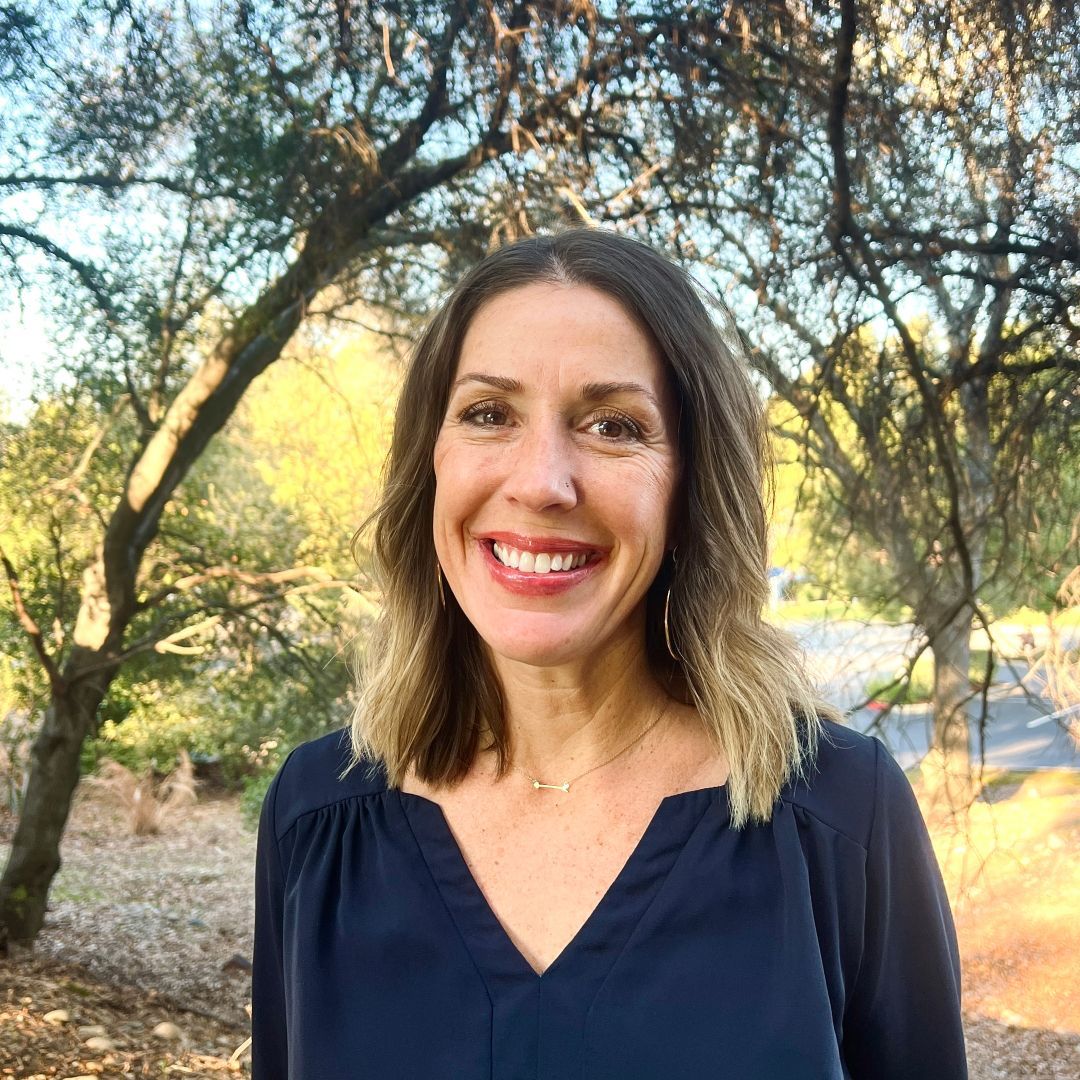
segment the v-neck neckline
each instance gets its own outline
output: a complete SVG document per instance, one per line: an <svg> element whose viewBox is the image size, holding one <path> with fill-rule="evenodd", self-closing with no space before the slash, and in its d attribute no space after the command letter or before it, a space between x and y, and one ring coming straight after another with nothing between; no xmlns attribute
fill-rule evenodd
<svg viewBox="0 0 1080 1080"><path fill-rule="evenodd" d="M577 960L587 959L592 967L606 954L612 963L643 916L709 807L714 804L730 820L727 784L673 793L662 798L639 839L607 890L571 939L543 971L538 973L525 957L495 913L469 867L440 804L420 794L394 789L421 853L442 898L476 966L488 981L523 980L546 985L573 969Z"/></svg>

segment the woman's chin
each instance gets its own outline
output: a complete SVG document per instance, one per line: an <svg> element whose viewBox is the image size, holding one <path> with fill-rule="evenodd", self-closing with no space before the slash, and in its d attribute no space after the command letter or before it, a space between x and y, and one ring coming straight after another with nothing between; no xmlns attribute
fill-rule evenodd
<svg viewBox="0 0 1080 1080"><path fill-rule="evenodd" d="M564 634L556 639L542 636L509 635L504 629L499 632L482 635L487 646L496 658L531 666L548 668L568 665L579 662L588 657L592 650L584 648L577 640L577 634L570 639Z"/></svg>

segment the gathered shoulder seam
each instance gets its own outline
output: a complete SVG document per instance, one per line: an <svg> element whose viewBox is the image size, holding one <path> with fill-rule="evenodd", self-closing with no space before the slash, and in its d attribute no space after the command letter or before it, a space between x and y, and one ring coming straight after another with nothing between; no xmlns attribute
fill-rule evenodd
<svg viewBox="0 0 1080 1080"><path fill-rule="evenodd" d="M325 803L300 812L281 833L277 840L283 840L292 829L302 818L337 805L343 802L353 799L364 799L383 794L390 790L387 786L375 791L349 794L340 796Z"/></svg>
<svg viewBox="0 0 1080 1080"><path fill-rule="evenodd" d="M816 821L855 845L866 853L870 850L868 844L861 841L848 834L845 830L825 819L817 812L789 796L781 795L781 800L811 817Z"/></svg>

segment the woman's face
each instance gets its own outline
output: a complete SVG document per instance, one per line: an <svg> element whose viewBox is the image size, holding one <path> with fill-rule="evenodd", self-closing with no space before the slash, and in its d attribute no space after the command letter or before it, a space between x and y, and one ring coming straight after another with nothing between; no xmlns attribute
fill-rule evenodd
<svg viewBox="0 0 1080 1080"><path fill-rule="evenodd" d="M658 352L649 337L611 296L588 287L535 283L500 294L477 311L463 341L446 414L434 451L436 490L433 527L436 552L448 584L475 630L498 655L538 666L565 664L629 634L644 638L644 597L674 539L672 514L678 468L675 405Z"/></svg>

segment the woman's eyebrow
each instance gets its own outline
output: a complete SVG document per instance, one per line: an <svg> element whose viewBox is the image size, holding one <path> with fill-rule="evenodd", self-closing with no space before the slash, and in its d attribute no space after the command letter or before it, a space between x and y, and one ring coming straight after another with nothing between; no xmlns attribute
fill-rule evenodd
<svg viewBox="0 0 1080 1080"><path fill-rule="evenodd" d="M593 382L584 384L581 391L581 400L588 402L600 400L621 393L635 393L644 396L660 412L660 403L651 391L639 383L625 381ZM477 382L497 388L509 393L520 393L523 389L522 382L512 378L477 372L470 372L457 379L451 388L454 393L464 384L471 382Z"/></svg>
<svg viewBox="0 0 1080 1080"><path fill-rule="evenodd" d="M521 392L523 388L522 384L517 380L507 377L476 372L471 372L462 376L454 382L451 388L451 393L455 392L463 385L469 382L477 382L495 387L509 393Z"/></svg>
<svg viewBox="0 0 1080 1080"><path fill-rule="evenodd" d="M585 384L582 388L581 397L583 401L597 401L621 393L635 393L644 396L658 412L662 411L659 402L653 393L640 383L625 382L594 382Z"/></svg>

